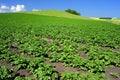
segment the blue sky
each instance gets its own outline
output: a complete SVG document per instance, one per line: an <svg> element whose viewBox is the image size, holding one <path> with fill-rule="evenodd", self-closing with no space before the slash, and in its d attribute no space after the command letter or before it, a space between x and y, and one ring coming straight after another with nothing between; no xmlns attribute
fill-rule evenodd
<svg viewBox="0 0 120 80"><path fill-rule="evenodd" d="M45 10L65 10L69 8L72 9L76 10L81 13L81 15L89 17L119 17L120 19L120 0L0 0L1 11L5 11L5 9L11 11L9 10L14 11L22 11L22 10L26 11L24 10L29 11L34 9Z"/></svg>

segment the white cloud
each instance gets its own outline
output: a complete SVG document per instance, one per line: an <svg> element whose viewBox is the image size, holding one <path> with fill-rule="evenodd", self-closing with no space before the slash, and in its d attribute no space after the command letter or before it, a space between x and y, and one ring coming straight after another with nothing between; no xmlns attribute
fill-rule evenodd
<svg viewBox="0 0 120 80"><path fill-rule="evenodd" d="M5 5L0 5L0 12L7 12L9 9L9 7Z"/></svg>
<svg viewBox="0 0 120 80"><path fill-rule="evenodd" d="M9 11L13 12L16 12L25 11L25 5L21 4L23 5L18 5L20 4L16 5L12 5L11 7L4 5L0 5L0 12L11 12Z"/></svg>
<svg viewBox="0 0 120 80"><path fill-rule="evenodd" d="M15 6L11 6L10 10L14 12L15 10L16 12L16 7Z"/></svg>
<svg viewBox="0 0 120 80"><path fill-rule="evenodd" d="M37 9L32 9L32 11L40 11Z"/></svg>
<svg viewBox="0 0 120 80"><path fill-rule="evenodd" d="M16 11L24 11L24 5L17 5L16 7Z"/></svg>
<svg viewBox="0 0 120 80"><path fill-rule="evenodd" d="M11 6L10 10L13 12L16 12L25 11L25 6L23 5L18 5L14 6Z"/></svg>
<svg viewBox="0 0 120 80"><path fill-rule="evenodd" d="M0 9L5 10L9 8L10 7L5 6L7 5L2 5L1 4Z"/></svg>

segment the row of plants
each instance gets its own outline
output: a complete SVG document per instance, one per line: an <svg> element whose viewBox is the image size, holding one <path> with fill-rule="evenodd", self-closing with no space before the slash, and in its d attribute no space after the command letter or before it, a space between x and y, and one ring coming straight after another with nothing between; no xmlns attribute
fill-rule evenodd
<svg viewBox="0 0 120 80"><path fill-rule="evenodd" d="M31 78L27 77L14 76L12 73L13 73L13 70L11 69L9 69L5 66L0 66L0 80L33 80Z"/></svg>
<svg viewBox="0 0 120 80"><path fill-rule="evenodd" d="M30 61L29 57L27 58L24 57L19 55L20 54L12 53L9 49L5 49L4 46L2 49L1 47L1 51L0 58L2 60L4 60L10 63L14 66L17 66L18 69L28 69L35 77L36 78L40 80L44 79L49 80L53 79L51 80L53 80L57 78L58 78L59 74L56 72L55 71L51 65L47 64L44 63L45 59L43 54L43 58L41 54L41 57L34 57L36 58L32 61ZM15 76L15 80L17 79L19 80L26 79L24 80L29 80L29 79L25 77L21 77L17 76L16 78ZM3 74L4 76L4 73L0 73Z"/></svg>
<svg viewBox="0 0 120 80"><path fill-rule="evenodd" d="M111 80L109 78L104 75L106 74L93 74L95 73L84 74L86 73L80 74L76 72L65 72L61 75L61 79L64 80Z"/></svg>
<svg viewBox="0 0 120 80"><path fill-rule="evenodd" d="M72 80L109 80L109 78L108 78L103 74L96 74L92 73L86 74L80 74L76 72L65 72L61 74L61 79L64 80L69 80L67 79ZM38 80L44 80L42 79L47 80L54 80L58 79L58 75L59 76L56 72L52 72L52 70L50 70L51 65L50 67L50 65L46 65L48 66L44 68L46 68L46 72L43 71L43 68L40 68L36 69L34 73ZM32 80L32 78L27 77L13 76L12 73L14 71L10 70L4 66L0 66L0 74L3 74L1 75L0 76L0 80L11 80L9 79L14 80ZM49 75L51 73L54 73L50 76L46 76ZM28 66L31 67L33 68L33 65L30 65L32 66ZM34 65L34 67L36 66L38 65ZM38 66L40 66L39 64Z"/></svg>
<svg viewBox="0 0 120 80"><path fill-rule="evenodd" d="M75 52L73 52L69 50L68 49L70 48L65 49L69 51L66 51L66 53L63 49L59 48L57 51L51 52L51 55L50 53L49 57L52 62L61 62L65 64L66 66L70 66L82 69L83 70L90 70L88 71L96 73L99 72L104 72L106 68L106 66L112 66L110 65L120 67L120 55L119 57L120 53L118 52L110 52L102 51L97 48L96 50L94 46L93 48L88 49L88 52L87 53L83 53L85 54L89 57L86 59L82 57L78 54L78 52L73 51ZM72 48L73 50L75 49L73 48ZM85 49L84 51L86 51Z"/></svg>
<svg viewBox="0 0 120 80"><path fill-rule="evenodd" d="M105 68L105 66L109 65L113 64L111 65L115 65L118 66L119 64L119 57L116 55L120 55L117 53L110 53L112 54L107 53L107 56L110 57L112 57L108 55L114 54L112 56L114 55L114 58L111 59L114 59L110 61L108 60L105 61L100 59L102 58L98 56L102 56L97 52L99 51L98 47L94 46L91 47L87 46L88 48L86 51L86 46L79 49L85 51L86 54L90 54L87 56L89 56L89 60L87 60L83 58L82 58L77 54L77 50L80 50L77 48L79 48L78 44L72 41L68 40L54 40L53 43L49 44L43 39L42 40L38 38L37 39L34 37L28 36L27 38L22 41L24 42L23 43L20 43L18 47L20 49L23 49L24 54L25 53L27 53L33 55L37 56L41 57L39 56L44 56L45 54L43 53L52 52L52 54L48 57L52 60L50 61L57 62L61 62L65 64L66 66L70 66L79 68L83 70L89 70L91 72L95 72L93 73L100 72L104 72ZM15 59L15 63L16 64L12 63L13 64L15 65L15 64L17 65L19 61L19 59L17 63ZM41 46L45 47L42 49L36 47L43 47ZM103 52L103 57L106 56ZM25 45L23 47L19 47L20 46L23 45ZM114 60L115 56L117 61ZM44 54L40 54L40 50L42 53ZM37 53L39 55L37 55L33 53ZM9 56L8 60L11 60ZM28 42L26 47L25 43L26 45L26 43L27 42ZM30 49L29 46L32 48L34 49ZM24 41L26 40L28 41L25 42ZM103 64L106 63L107 65ZM22 53L22 50L20 50L21 51ZM28 52L30 51L31 53ZM5 51L7 51L6 49ZM93 53L92 51L93 49ZM12 58L14 58L13 56ZM33 44L30 44L31 43ZM34 48L35 47L37 48ZM25 51L26 49L26 52ZM20 60L21 62L21 59ZM107 62L108 61L110 62ZM114 64L113 63L114 61Z"/></svg>
<svg viewBox="0 0 120 80"><path fill-rule="evenodd" d="M45 59L44 57L37 57L32 61L29 60L29 58L25 58L16 54L15 54L8 52L7 53L1 54L0 59L7 61L13 65L17 66L18 69L27 69L34 75L36 79L43 80L41 79L51 80L52 79L53 80L59 77L59 75L56 71L55 73L55 70L51 65L47 64L44 63ZM18 75L15 80L18 79L19 80L23 80L21 79L24 78L23 79L26 78L25 80L30 80L28 79L25 77L19 77ZM4 76L6 74L2 73L0 73ZM12 78L15 76L11 75L11 79ZM12 73L11 71L10 75Z"/></svg>
<svg viewBox="0 0 120 80"><path fill-rule="evenodd" d="M32 60L28 66L29 70L34 74L32 75L36 75L34 76L39 80L54 80L59 78L59 76L58 72L56 72L54 68L49 64L46 64L44 63L45 59L44 57L37 57L39 58L35 58L33 61Z"/></svg>
<svg viewBox="0 0 120 80"><path fill-rule="evenodd" d="M17 66L18 69L26 69L28 64L29 64L30 60L27 58L22 57L24 56L19 56L18 54L14 54L8 50L6 49L4 53L1 53L0 58L1 59L7 61L13 65Z"/></svg>

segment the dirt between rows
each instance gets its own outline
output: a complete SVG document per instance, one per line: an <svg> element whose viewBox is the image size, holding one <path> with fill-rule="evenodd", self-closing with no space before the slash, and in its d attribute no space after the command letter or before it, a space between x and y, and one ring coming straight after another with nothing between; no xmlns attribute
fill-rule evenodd
<svg viewBox="0 0 120 80"><path fill-rule="evenodd" d="M78 51L79 56L84 57L82 58L88 59L88 58L87 54L81 51Z"/></svg>
<svg viewBox="0 0 120 80"><path fill-rule="evenodd" d="M52 62L47 61L44 63L49 64L51 64L54 68L55 66L55 71L59 72L61 74L66 71L73 72L77 72L81 74L82 73L87 73L89 72L85 71L75 68L69 66L65 66L60 62L56 62L52 63Z"/></svg>
<svg viewBox="0 0 120 80"><path fill-rule="evenodd" d="M15 54L17 54L24 57L28 58L32 61L33 61L35 57L26 53L20 53L18 49L18 48L15 47L11 47L10 50L11 51Z"/></svg>
<svg viewBox="0 0 120 80"><path fill-rule="evenodd" d="M111 80L120 80L120 67L116 67L115 66L111 67L107 67L105 71L106 77L107 75L110 79ZM112 72L113 73L117 73L118 74L118 78L112 76L111 73Z"/></svg>
<svg viewBox="0 0 120 80"><path fill-rule="evenodd" d="M12 65L6 61L2 60L0 60L0 66L5 66L9 69L11 70L12 68L13 72L12 75L17 76L26 77L24 76L28 77L31 77L32 75L28 70L24 69L22 69L18 70L17 67Z"/></svg>

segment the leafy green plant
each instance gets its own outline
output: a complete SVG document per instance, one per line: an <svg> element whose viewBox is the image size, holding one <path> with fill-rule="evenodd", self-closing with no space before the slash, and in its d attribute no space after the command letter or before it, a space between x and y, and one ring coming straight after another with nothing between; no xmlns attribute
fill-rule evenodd
<svg viewBox="0 0 120 80"><path fill-rule="evenodd" d="M18 57L20 58L14 58L14 61L11 62L12 65L17 65L18 69L22 69L20 68L24 69L27 68L27 67L29 63L29 59L27 59L23 57Z"/></svg>
<svg viewBox="0 0 120 80"><path fill-rule="evenodd" d="M52 79L53 80L58 78L59 76L57 72L55 72L51 65L48 65L47 63L47 65L43 63L40 63L38 68L36 69L35 70L33 73L37 78L41 80L44 79L48 79L48 80Z"/></svg>
<svg viewBox="0 0 120 80"><path fill-rule="evenodd" d="M16 76L14 80L33 80L31 78L27 77L23 77L17 76L17 78Z"/></svg>
<svg viewBox="0 0 120 80"><path fill-rule="evenodd" d="M29 63L28 67L32 73L33 71L34 73L35 69L37 69L39 66L39 64L43 63L45 59L44 57L38 57L34 59L34 60Z"/></svg>
<svg viewBox="0 0 120 80"><path fill-rule="evenodd" d="M80 75L78 73L70 72L65 72L61 75L61 79L64 80L69 80L67 79L72 80L81 80Z"/></svg>
<svg viewBox="0 0 120 80"><path fill-rule="evenodd" d="M4 80L13 79L12 70L10 70L4 66L0 66L0 80Z"/></svg>
<svg viewBox="0 0 120 80"><path fill-rule="evenodd" d="M109 74L116 78L120 77L119 76L118 73L114 72L112 72Z"/></svg>
<svg viewBox="0 0 120 80"><path fill-rule="evenodd" d="M62 80L109 80L109 78L108 78L103 74L99 73L101 74L97 73L99 74L90 73L84 74L86 73L81 74L74 72L64 72L61 76Z"/></svg>

